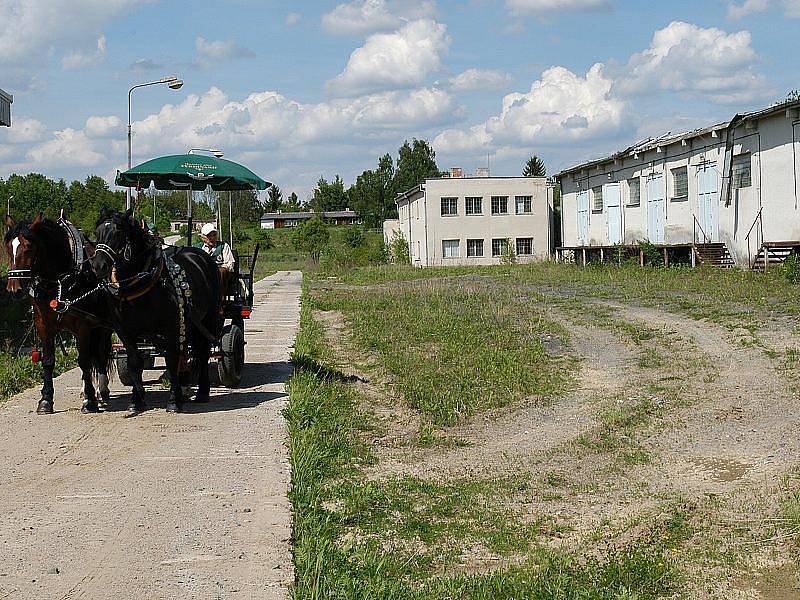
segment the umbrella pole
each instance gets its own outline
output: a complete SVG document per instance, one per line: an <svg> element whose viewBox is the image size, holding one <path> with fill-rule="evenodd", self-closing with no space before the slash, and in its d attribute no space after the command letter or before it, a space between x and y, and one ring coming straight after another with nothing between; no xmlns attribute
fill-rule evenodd
<svg viewBox="0 0 800 600"><path fill-rule="evenodd" d="M229 191L229 236L231 249L233 249L233 245L232 224L232 192Z"/></svg>
<svg viewBox="0 0 800 600"><path fill-rule="evenodd" d="M187 190L187 244L190 248L192 245L192 232L193 228L192 215L192 191L190 186Z"/></svg>

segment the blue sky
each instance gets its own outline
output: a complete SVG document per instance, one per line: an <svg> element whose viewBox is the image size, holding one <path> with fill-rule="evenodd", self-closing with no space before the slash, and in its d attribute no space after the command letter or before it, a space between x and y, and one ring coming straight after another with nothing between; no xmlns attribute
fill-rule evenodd
<svg viewBox="0 0 800 600"><path fill-rule="evenodd" d="M33 171L70 179L97 173L109 180L126 162L127 89L134 84L176 74L186 82L178 92L156 86L134 92L134 162L194 147L221 147L229 158L243 162L282 189L306 198L318 177L339 174L349 183L386 151L394 154L405 138L422 137L433 142L441 168L459 166L470 172L489 161L494 175L516 175L530 153L543 156L550 172L613 151L641 137L706 125L776 101L800 86L795 40L800 29L800 0L723 0L652 2L612 0L354 0L347 2L96 0L0 0L0 87L15 95L12 129L0 128L0 177Z"/></svg>

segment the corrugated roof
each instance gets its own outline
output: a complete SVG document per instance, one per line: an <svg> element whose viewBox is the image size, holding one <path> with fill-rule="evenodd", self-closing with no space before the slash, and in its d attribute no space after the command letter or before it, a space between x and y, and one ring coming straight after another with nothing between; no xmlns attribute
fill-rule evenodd
<svg viewBox="0 0 800 600"><path fill-rule="evenodd" d="M714 131L724 131L732 121L724 121L710 126L675 134L668 132L660 136L641 140L625 149L605 157L584 162L561 171L556 176L557 178L572 172L588 168L620 158L632 156L636 153L641 153L653 150L659 147L664 147L681 141L706 135ZM800 101L793 100L781 103L756 111L734 116L740 118L738 125L745 121L757 119L787 110L800 107ZM721 143L725 143L721 135L720 136Z"/></svg>

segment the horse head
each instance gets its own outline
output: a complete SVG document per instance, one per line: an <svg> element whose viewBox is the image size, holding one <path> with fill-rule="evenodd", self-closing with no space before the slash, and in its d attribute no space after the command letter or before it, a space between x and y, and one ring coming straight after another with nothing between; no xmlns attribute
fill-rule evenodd
<svg viewBox="0 0 800 600"><path fill-rule="evenodd" d="M21 298L28 291L42 251L42 244L38 232L43 220L41 212L33 221L25 220L15 222L10 216L6 216L6 224L8 228L4 241L9 265L7 291L17 298Z"/></svg>
<svg viewBox="0 0 800 600"><path fill-rule="evenodd" d="M133 217L133 210L129 209L124 213L113 211L103 207L96 225L96 239L94 256L90 260L91 267L98 279L109 279L114 269L131 259L132 248L137 244L140 227Z"/></svg>

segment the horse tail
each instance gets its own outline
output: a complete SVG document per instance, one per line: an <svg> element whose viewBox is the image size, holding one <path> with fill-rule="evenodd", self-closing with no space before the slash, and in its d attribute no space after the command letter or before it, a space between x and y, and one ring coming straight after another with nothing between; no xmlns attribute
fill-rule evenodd
<svg viewBox="0 0 800 600"><path fill-rule="evenodd" d="M101 373L111 374L115 369L115 363L112 352L112 331L104 328L95 328L90 332L91 345L92 373L95 378Z"/></svg>

